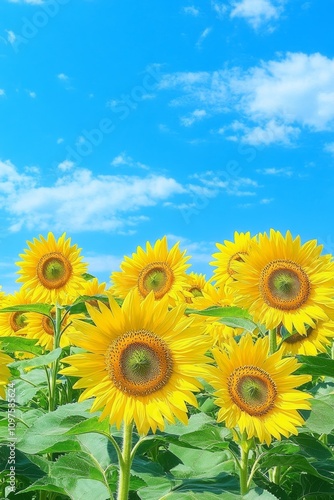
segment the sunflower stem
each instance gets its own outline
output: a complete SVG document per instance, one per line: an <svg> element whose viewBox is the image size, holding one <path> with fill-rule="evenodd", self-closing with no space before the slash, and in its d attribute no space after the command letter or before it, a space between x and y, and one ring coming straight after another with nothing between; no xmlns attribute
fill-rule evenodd
<svg viewBox="0 0 334 500"><path fill-rule="evenodd" d="M57 382L57 378L59 363L59 358L51 364L50 377L50 382L49 405L49 411L55 411L57 404L57 388L56 386ZM57 303L55 307L56 311L55 320L53 320L54 332L54 349L58 348L60 343L61 329L61 323L62 319L61 314L61 309Z"/></svg>
<svg viewBox="0 0 334 500"><path fill-rule="evenodd" d="M269 353L270 355L276 352L277 350L277 341L276 332L276 328L269 330Z"/></svg>
<svg viewBox="0 0 334 500"><path fill-rule="evenodd" d="M132 444L132 440L133 422L126 424L124 422L123 435L122 458L119 462L120 472L119 476L118 489L117 500L128 500L128 496L130 484L130 471L132 460L131 461Z"/></svg>
<svg viewBox="0 0 334 500"><path fill-rule="evenodd" d="M253 445L253 441L243 437L239 444L241 456L240 457L240 463L239 461L240 467L239 477L240 483L240 495L244 495L248 493L250 485L248 480L249 470L249 462L248 464L249 457L249 453Z"/></svg>

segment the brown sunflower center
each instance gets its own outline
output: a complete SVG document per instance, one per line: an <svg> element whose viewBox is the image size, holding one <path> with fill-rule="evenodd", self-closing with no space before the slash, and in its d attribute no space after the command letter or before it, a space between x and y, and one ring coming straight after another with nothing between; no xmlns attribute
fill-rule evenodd
<svg viewBox="0 0 334 500"><path fill-rule="evenodd" d="M72 266L68 259L60 252L54 252L43 255L39 261L37 267L37 275L41 283L45 288L50 289L58 289L64 286L69 280L72 274Z"/></svg>
<svg viewBox="0 0 334 500"><path fill-rule="evenodd" d="M173 367L173 362L171 353L168 347L164 341L152 332L144 330L128 331L113 342L109 347L106 354L106 367L110 378L116 387L124 393L135 396L143 396L154 393L166 385L172 373Z"/></svg>
<svg viewBox="0 0 334 500"><path fill-rule="evenodd" d="M43 315L42 320L42 327L45 333L46 333L49 335L54 336L54 326L52 321L51 318Z"/></svg>
<svg viewBox="0 0 334 500"><path fill-rule="evenodd" d="M310 292L310 282L308 277L304 270L296 263L288 260L281 259L270 262L264 267L261 273L259 288L263 299L266 304L277 309L288 311L300 308L308 299Z"/></svg>
<svg viewBox="0 0 334 500"><path fill-rule="evenodd" d="M11 328L15 333L27 325L26 315L22 312L18 311L13 313L12 313L9 320Z"/></svg>
<svg viewBox="0 0 334 500"><path fill-rule="evenodd" d="M164 262L154 262L149 264L144 268L141 271L138 278L138 287L140 292L143 297L145 297L153 290L156 299L162 298L171 288L173 284L174 280L174 275L172 270L168 264Z"/></svg>
<svg viewBox="0 0 334 500"><path fill-rule="evenodd" d="M243 255L247 255L247 252L241 251L236 253L231 256L228 262L227 269L228 274L229 274L232 278L236 271L233 268L233 263L236 262L243 262L242 254Z"/></svg>
<svg viewBox="0 0 334 500"><path fill-rule="evenodd" d="M261 416L267 414L274 406L277 393L276 385L268 373L260 368L250 365L247 365L237 368L228 376L228 391L233 402L242 410L252 416Z"/></svg>
<svg viewBox="0 0 334 500"><path fill-rule="evenodd" d="M202 290L198 287L194 286L189 289L188 288L188 292L192 294L192 297L198 297L203 296ZM192 298L188 296L185 299L187 303L193 303Z"/></svg>
<svg viewBox="0 0 334 500"><path fill-rule="evenodd" d="M312 333L315 330L311 327L306 325L306 335L302 335L296 332L291 334L290 336L284 337L284 342L288 344L293 344L302 342L308 338ZM281 333L281 328L278 328L278 333L282 338L283 336Z"/></svg>

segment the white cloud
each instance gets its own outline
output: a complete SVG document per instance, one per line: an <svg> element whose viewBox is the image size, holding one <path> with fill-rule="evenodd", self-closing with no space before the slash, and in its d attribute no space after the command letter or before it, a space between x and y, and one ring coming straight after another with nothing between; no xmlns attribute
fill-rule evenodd
<svg viewBox="0 0 334 500"><path fill-rule="evenodd" d="M211 4L212 7L214 11L215 11L219 18L223 18L228 10L228 8L226 4L217 2L218 1L212 1Z"/></svg>
<svg viewBox="0 0 334 500"><path fill-rule="evenodd" d="M56 144L60 144L64 142L64 139L61 137L59 137L56 142L58 143Z"/></svg>
<svg viewBox="0 0 334 500"><path fill-rule="evenodd" d="M23 3L31 5L40 5L46 2L44 1L46 0L7 0L11 3Z"/></svg>
<svg viewBox="0 0 334 500"><path fill-rule="evenodd" d="M221 113L237 112L239 116L238 122L239 126L237 135L230 136L230 140L238 140L242 136L244 141L255 145L276 143L289 145L296 140L303 129L313 132L334 130L334 58L330 59L322 54L288 53L273 60L266 61L245 71L240 68L232 68L209 72L195 72L167 74L162 79L159 85L160 90L172 89L179 94L169 102L175 106L184 106L203 109L210 115ZM223 126L219 133L225 132L229 127Z"/></svg>
<svg viewBox="0 0 334 500"><path fill-rule="evenodd" d="M301 129L282 123L278 123L274 120L271 120L262 126L251 127L243 126L242 141L255 146L260 145L269 145L274 143L287 145L291 144L291 141L298 137Z"/></svg>
<svg viewBox="0 0 334 500"><path fill-rule="evenodd" d="M31 176L24 174L20 174L17 170L15 166L9 161L4 162L0 160L0 208L7 208L8 200L21 194L34 188L36 183L35 179Z"/></svg>
<svg viewBox="0 0 334 500"><path fill-rule="evenodd" d="M5 90L0 88L0 96L5 96L6 94L5 95Z"/></svg>
<svg viewBox="0 0 334 500"><path fill-rule="evenodd" d="M250 23L253 28L257 29L261 24L268 23L268 21L279 18L280 15L283 9L281 3L277 4L269 0L243 0L232 3L232 10L230 14L231 17L239 17L243 18Z"/></svg>
<svg viewBox="0 0 334 500"><path fill-rule="evenodd" d="M73 161L68 160L64 160L64 161L58 164L58 169L62 171L62 172L66 172L73 169L75 165Z"/></svg>
<svg viewBox="0 0 334 500"><path fill-rule="evenodd" d="M288 53L285 57L277 61L270 61L250 70L249 73L232 82L236 92L242 96L241 106L252 117L262 119L270 119L274 117L290 124L296 123L318 130L325 130L330 128L334 121L334 59L330 59L318 53L309 55L302 53Z"/></svg>
<svg viewBox="0 0 334 500"><path fill-rule="evenodd" d="M181 90L182 96L174 99L169 103L173 106L188 106L193 105L206 107L207 110L212 108L215 113L227 111L230 107L230 98L228 86L229 75L226 70L211 72L188 72L184 73L180 72L163 76L159 84L160 90L170 89Z"/></svg>
<svg viewBox="0 0 334 500"><path fill-rule="evenodd" d="M18 231L23 227L30 229L47 230L52 226L54 230L75 232L86 231L114 231L118 232L134 229L137 224L148 219L139 212L145 208L155 206L176 195L186 193L186 189L173 178L161 175L148 175L143 177L122 175L95 175L87 169L72 168L69 173L63 172L52 186L39 185L34 175L20 174L16 168L10 161L0 163L0 207L7 212L10 222L10 231Z"/></svg>
<svg viewBox="0 0 334 500"><path fill-rule="evenodd" d="M184 126L188 127L192 125L196 122L202 120L205 116L206 118L207 113L205 110L201 109L196 109L191 113L187 116L181 117L180 120L183 126Z"/></svg>
<svg viewBox="0 0 334 500"><path fill-rule="evenodd" d="M264 175L277 176L283 176L290 177L294 174L293 173L290 169L283 168L267 167L269 168L260 169L256 170L256 172Z"/></svg>
<svg viewBox="0 0 334 500"><path fill-rule="evenodd" d="M183 12L186 14L196 17L198 16L200 12L198 8L192 5L193 6L187 6L183 8Z"/></svg>
<svg viewBox="0 0 334 500"><path fill-rule="evenodd" d="M66 74L62 73L59 73L57 76L58 79L65 82L69 80L69 78Z"/></svg>
<svg viewBox="0 0 334 500"><path fill-rule="evenodd" d="M208 36L212 30L212 28L208 27L209 28L205 28L200 35L198 41L197 39L196 46L200 49L204 41Z"/></svg>
<svg viewBox="0 0 334 500"><path fill-rule="evenodd" d="M124 166L139 168L145 170L149 170L148 166L140 162L135 161L132 157L126 154L126 152L122 152L114 158L111 162L111 166L117 167Z"/></svg>
<svg viewBox="0 0 334 500"><path fill-rule="evenodd" d="M231 196L255 196L256 192L255 189L259 187L258 183L252 179L248 178L230 175L223 171L208 171L201 173L192 175L192 178L197 180L200 184L198 185L190 184L188 187L191 191L202 197L210 198L216 196L220 193L224 193Z"/></svg>
<svg viewBox="0 0 334 500"><path fill-rule="evenodd" d="M27 91L30 98L31 97L33 99L35 99L37 95L36 92L32 91Z"/></svg>

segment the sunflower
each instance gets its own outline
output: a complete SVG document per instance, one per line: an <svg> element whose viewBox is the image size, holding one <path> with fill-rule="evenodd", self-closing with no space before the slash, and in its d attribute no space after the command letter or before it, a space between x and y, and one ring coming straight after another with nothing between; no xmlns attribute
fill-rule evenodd
<svg viewBox="0 0 334 500"><path fill-rule="evenodd" d="M306 326L306 335L301 335L298 333L293 333L282 341L281 328L279 327L277 331L277 344L279 344L284 354L298 355L296 354L316 356L319 353L323 353L327 352L327 348L332 344L334 337L334 321L317 321L315 328Z"/></svg>
<svg viewBox="0 0 334 500"><path fill-rule="evenodd" d="M26 338L38 340L37 344L42 346L45 350L49 351L54 348L54 336L55 330L54 323L56 315L55 310L52 310L50 316L33 312L26 313L26 325L24 329L26 336ZM66 329L62 334L60 340L60 347L65 347L71 344L70 343L68 335L71 329L73 329L68 314L62 319L62 329Z"/></svg>
<svg viewBox="0 0 334 500"><path fill-rule="evenodd" d="M82 296L87 297L92 297L106 294L106 282L99 283L98 279L95 277L89 280L84 280L81 287L77 292L75 296L73 296L72 301L73 302ZM97 305L97 301L94 299L89 303Z"/></svg>
<svg viewBox="0 0 334 500"><path fill-rule="evenodd" d="M214 275L217 285L221 287L233 280L235 272L234 266L235 262L239 262L243 260L244 255L247 255L252 244L256 239L256 237L251 237L250 232L242 233L234 232L234 241L225 240L224 244L216 243L217 248L220 250L212 256L217 259L209 264L218 267L214 271Z"/></svg>
<svg viewBox="0 0 334 500"><path fill-rule="evenodd" d="M112 289L115 295L123 299L131 289L135 289L143 299L153 290L156 301L167 295L170 299L170 301L174 306L175 300L179 300L182 293L183 288L187 287L187 277L185 271L190 265L186 263L189 257L185 257L185 251L181 252L177 242L169 251L166 235L161 240L157 240L153 248L148 241L146 245L146 251L138 246L137 253L133 253L131 258L126 256L120 266L122 271L113 272L111 276L113 283Z"/></svg>
<svg viewBox="0 0 334 500"><path fill-rule="evenodd" d="M209 308L215 307L225 307L232 306L234 297L229 287L218 287L207 282L202 290L202 295L195 298L191 307L202 311ZM226 341L230 338L240 334L243 332L243 328L233 328L220 322L220 316L214 317L210 315L206 316L193 314L193 315L201 318L205 323L205 328L204 333L209 335L211 339L212 345L220 344Z"/></svg>
<svg viewBox="0 0 334 500"><path fill-rule="evenodd" d="M271 230L269 238L266 233L259 235L259 241L257 245L253 244L250 252L243 256L243 262L236 262L234 267L235 271L234 280L230 285L236 295L235 304L247 309L254 319L270 329L274 328L282 324L289 331L295 330L300 334L306 335L306 325L316 328L315 320L328 320L328 311L333 311L334 305L334 263L330 261L329 255L320 256L322 246L317 246L317 241L313 240L301 245L299 237L292 239L291 232L287 232L285 237L278 231Z"/></svg>
<svg viewBox="0 0 334 500"><path fill-rule="evenodd" d="M238 344L232 338L222 351L217 348L213 349L213 354L217 364L217 368L212 368L213 373L212 380L208 380L215 389L216 404L220 407L218 414L218 422L224 421L228 428L234 428L238 427L241 432L246 432L248 438L257 437L261 443L270 444L272 437L280 440L282 435L287 437L291 434L298 434L297 427L303 424L303 419L297 410L310 409L310 403L306 400L312 396L295 388L309 381L311 377L307 375L293 375L294 371L300 366L294 357L282 359L282 350L269 356L269 337L262 338L253 343L251 334L244 335Z"/></svg>
<svg viewBox="0 0 334 500"><path fill-rule="evenodd" d="M134 289L129 293L120 307L110 293L108 293L110 310L104 303L99 302L99 310L87 304L88 310L95 325L76 320L73 324L78 332L71 335L71 341L78 346L89 351L67 357L63 361L71 365L60 371L66 375L81 377L73 387L85 389L79 398L79 402L91 397L95 398L91 411L103 409L100 420L107 418L119 428L123 421L127 424L134 421L140 434L147 434L150 428L154 433L157 429L164 430L164 418L170 423L175 423L175 417L185 424L188 422L186 402L197 407L197 401L193 393L200 389L201 385L196 377L206 377L209 359L205 354L210 344L200 328L192 326L192 319L184 316L185 304L172 309L168 309L168 296L156 302L153 291L143 300Z"/></svg>
<svg viewBox="0 0 334 500"><path fill-rule="evenodd" d="M203 294L203 290L207 282L205 276L206 275L190 272L187 276L187 284L183 291L184 300L189 304L195 304L198 297L201 297Z"/></svg>
<svg viewBox="0 0 334 500"><path fill-rule="evenodd" d="M4 399L6 398L5 387L5 385L7 385L10 375L10 371L8 367L6 366L9 364L13 361L11 357L4 353L0 351L0 396Z"/></svg>
<svg viewBox="0 0 334 500"><path fill-rule="evenodd" d="M24 328L27 324L26 317L26 312L22 311L17 311L13 312L0 312L0 336L19 336L24 333ZM8 295L1 304L1 308L5 308L19 305L32 304L31 293L21 289L21 290Z"/></svg>
<svg viewBox="0 0 334 500"><path fill-rule="evenodd" d="M82 275L87 271L87 264L81 262L80 249L75 245L71 245L71 238L66 239L66 232L57 241L53 233L49 232L47 239L40 235L40 240L34 239L33 242L27 242L29 249L26 249L24 254L20 254L22 261L16 263L21 269L17 272L21 276L16 280L23 283L22 288L28 290L33 290L33 300L36 302L46 302L51 304L64 303L67 295L72 296L79 290L82 285L83 281Z"/></svg>

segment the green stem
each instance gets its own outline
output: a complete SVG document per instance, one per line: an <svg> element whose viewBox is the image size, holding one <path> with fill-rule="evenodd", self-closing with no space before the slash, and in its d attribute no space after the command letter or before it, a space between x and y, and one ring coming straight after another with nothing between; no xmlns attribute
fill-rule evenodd
<svg viewBox="0 0 334 500"><path fill-rule="evenodd" d="M242 495L247 494L250 488L251 479L249 477L249 454L250 450L254 448L254 439L248 439L245 430L240 437L240 434L238 441L240 452L240 459L237 464L239 468L240 493Z"/></svg>
<svg viewBox="0 0 334 500"><path fill-rule="evenodd" d="M50 377L50 384L49 405L49 411L54 411L57 406L57 379L59 364L59 358L51 364ZM61 308L56 304L55 308L56 312L55 320L53 321L54 329L54 344L53 348L55 349L59 347L60 342L61 330L61 323L62 319L61 314Z"/></svg>
<svg viewBox="0 0 334 500"><path fill-rule="evenodd" d="M131 465L132 437L133 425L132 421L129 425L124 423L123 434L123 439L122 456L119 462L120 472L119 476L118 489L117 500L128 500L128 496L130 483L130 471Z"/></svg>
<svg viewBox="0 0 334 500"><path fill-rule="evenodd" d="M240 447L241 448L240 469L240 494L243 495L247 494L248 490L248 462L249 448L245 448L242 444Z"/></svg>
<svg viewBox="0 0 334 500"><path fill-rule="evenodd" d="M269 330L269 353L270 355L276 352L277 350L277 341L276 332L276 328Z"/></svg>

